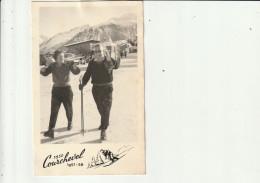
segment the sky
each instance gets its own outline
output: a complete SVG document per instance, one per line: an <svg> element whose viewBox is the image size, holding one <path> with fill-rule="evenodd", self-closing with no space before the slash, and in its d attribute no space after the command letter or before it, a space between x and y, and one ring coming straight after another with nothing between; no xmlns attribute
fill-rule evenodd
<svg viewBox="0 0 260 183"><path fill-rule="evenodd" d="M132 6L132 7L126 6L128 7L110 7L112 6L106 7L95 7L44 7L40 8L39 16L40 24L39 28L40 34L46 36L50 38L56 34L62 32L67 31L75 27L88 24L91 26L101 23L105 22L110 19L115 17L119 17L125 14L132 13L136 13L136 7Z"/></svg>

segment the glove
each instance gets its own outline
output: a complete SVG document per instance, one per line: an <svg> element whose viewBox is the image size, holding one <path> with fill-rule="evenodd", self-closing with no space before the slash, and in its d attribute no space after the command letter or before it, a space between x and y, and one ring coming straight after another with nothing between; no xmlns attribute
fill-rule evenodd
<svg viewBox="0 0 260 183"><path fill-rule="evenodd" d="M52 58L47 58L46 61L46 67L52 66L56 61Z"/></svg>
<svg viewBox="0 0 260 183"><path fill-rule="evenodd" d="M73 66L74 62L75 61L70 60L66 60L65 63L67 66Z"/></svg>
<svg viewBox="0 0 260 183"><path fill-rule="evenodd" d="M79 84L79 90L83 90L83 85L81 84Z"/></svg>
<svg viewBox="0 0 260 183"><path fill-rule="evenodd" d="M40 71L43 72L45 72L46 68L47 67L41 67Z"/></svg>

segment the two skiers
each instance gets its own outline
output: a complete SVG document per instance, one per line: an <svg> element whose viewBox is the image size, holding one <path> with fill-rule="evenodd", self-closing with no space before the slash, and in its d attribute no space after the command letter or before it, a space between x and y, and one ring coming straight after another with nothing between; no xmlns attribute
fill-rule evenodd
<svg viewBox="0 0 260 183"><path fill-rule="evenodd" d="M100 44L96 44L94 47L94 55L93 59L89 63L87 69L82 80L82 84L79 85L79 89L83 91L83 88L88 82L91 76L93 85L92 89L92 93L98 110L101 117L101 124L98 129L101 130L100 140L107 140L106 131L109 125L109 120L110 112L112 104L113 83L113 69L117 69L121 63L115 60L110 57L108 50ZM54 138L54 131L59 109L62 102L64 105L68 122L67 130L71 130L73 125L72 124L73 110L72 105L73 97L73 93L70 84L70 72L76 75L80 73L80 69L75 63L71 62L64 61L64 53L59 50L55 50L53 57L56 62L51 63L47 63L47 66L41 69L40 73L44 76L46 76L52 73L53 83L51 105L51 111L48 131L44 132L44 136Z"/></svg>

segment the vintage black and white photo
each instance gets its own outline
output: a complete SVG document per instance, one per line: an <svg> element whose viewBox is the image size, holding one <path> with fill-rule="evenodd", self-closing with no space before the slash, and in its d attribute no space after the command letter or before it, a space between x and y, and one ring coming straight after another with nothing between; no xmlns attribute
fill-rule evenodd
<svg viewBox="0 0 260 183"><path fill-rule="evenodd" d="M142 2L106 2L60 3L32 3L33 51L34 115L35 161L40 161L39 157L43 158L43 173L46 168L55 168L54 164L62 162L57 157L66 151L64 161L68 161L69 154L77 153L68 150L86 149L85 156L90 152L97 152L103 165L105 159L113 164L128 153L133 155L140 152L141 163L144 163L144 90L143 45ZM84 165L92 167L98 163L90 159L89 163L79 162L83 169ZM48 156L47 146L53 147L53 154ZM56 159L54 163L48 163L52 157ZM140 168L135 169L144 171L142 164ZM97 155L89 153L90 157ZM67 164L65 169L72 166ZM128 174L133 172L121 171ZM43 156L38 154L47 152Z"/></svg>

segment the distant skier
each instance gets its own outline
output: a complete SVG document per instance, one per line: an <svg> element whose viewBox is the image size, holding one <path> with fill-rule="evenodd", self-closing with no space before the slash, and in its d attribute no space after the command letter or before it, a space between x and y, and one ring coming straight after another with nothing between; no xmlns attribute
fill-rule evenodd
<svg viewBox="0 0 260 183"><path fill-rule="evenodd" d="M69 81L70 83L70 71L74 74L76 75L80 73L80 70L78 66L73 62L64 62L64 53L60 50L56 50L54 53L53 58L54 58L56 62L49 63L48 62L46 67L41 68L40 72L42 76L47 76L51 73L52 73L53 85L52 89L51 110L49 125L49 127L48 131L44 132L44 136L52 138L54 138L54 129L55 127L58 114L61 103L64 105L68 122L67 130L71 130L72 128L73 106L72 108L73 93Z"/></svg>
<svg viewBox="0 0 260 183"><path fill-rule="evenodd" d="M127 56L127 51L125 49L124 53L126 59Z"/></svg>
<svg viewBox="0 0 260 183"><path fill-rule="evenodd" d="M124 51L120 51L120 55L122 59L124 53L122 52Z"/></svg>

